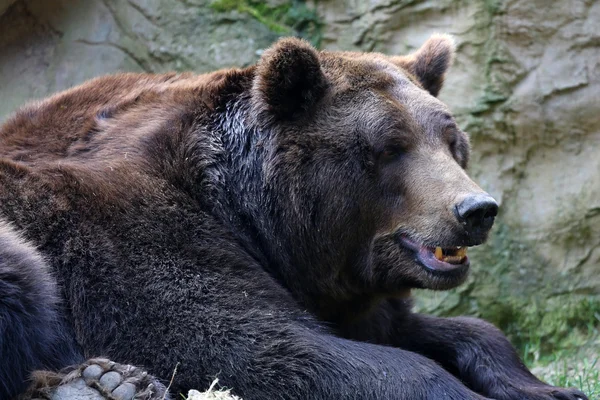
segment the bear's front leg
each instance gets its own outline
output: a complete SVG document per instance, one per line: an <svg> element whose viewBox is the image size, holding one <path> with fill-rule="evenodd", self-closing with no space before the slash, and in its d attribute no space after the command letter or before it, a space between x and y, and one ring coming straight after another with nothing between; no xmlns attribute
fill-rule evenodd
<svg viewBox="0 0 600 400"><path fill-rule="evenodd" d="M96 358L74 367L69 368L61 372L38 371L33 374L33 383L27 392L17 399L21 400L133 400L166 400L170 399L164 385L154 377L141 369L130 365L122 365L103 358Z"/></svg>
<svg viewBox="0 0 600 400"><path fill-rule="evenodd" d="M471 389L486 396L499 400L587 400L587 396L580 391L572 388L560 388L547 385L535 377L525 366L508 340L501 331L491 324L479 319L462 317L454 318L441 318L410 313L394 330L396 345L403 348L420 353L437 361L460 378Z"/></svg>

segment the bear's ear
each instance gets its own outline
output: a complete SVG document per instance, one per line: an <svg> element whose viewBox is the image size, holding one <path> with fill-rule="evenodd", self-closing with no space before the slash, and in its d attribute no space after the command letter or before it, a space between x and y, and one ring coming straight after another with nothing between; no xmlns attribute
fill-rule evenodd
<svg viewBox="0 0 600 400"><path fill-rule="evenodd" d="M406 69L416 77L424 88L433 96L437 96L443 85L445 75L453 61L455 53L455 42L451 35L443 34L437 34L432 36L413 54L406 56L402 56L392 57L392 61L399 66Z"/></svg>
<svg viewBox="0 0 600 400"><path fill-rule="evenodd" d="M309 44L303 40L295 38L286 38L279 41L264 52L258 64L252 90L253 100L259 111L266 111L272 116L281 119L292 119L300 117L312 109L325 93L328 83L322 70L317 51Z"/></svg>

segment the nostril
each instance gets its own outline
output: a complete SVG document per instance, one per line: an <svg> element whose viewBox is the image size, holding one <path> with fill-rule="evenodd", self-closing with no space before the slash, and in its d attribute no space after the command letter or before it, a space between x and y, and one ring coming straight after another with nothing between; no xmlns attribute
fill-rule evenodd
<svg viewBox="0 0 600 400"><path fill-rule="evenodd" d="M476 194L466 198L461 202L455 206L455 213L457 218L468 230L477 229L482 229L489 230L493 223L495 217L498 211L498 205L492 197L486 194Z"/></svg>
<svg viewBox="0 0 600 400"><path fill-rule="evenodd" d="M498 206L494 201L494 205L491 205L486 208L483 218L495 218L497 215L498 210Z"/></svg>

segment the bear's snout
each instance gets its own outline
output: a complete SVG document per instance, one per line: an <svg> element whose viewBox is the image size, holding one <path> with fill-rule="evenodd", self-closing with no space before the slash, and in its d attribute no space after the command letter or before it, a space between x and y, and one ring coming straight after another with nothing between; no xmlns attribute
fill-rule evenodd
<svg viewBox="0 0 600 400"><path fill-rule="evenodd" d="M491 228L498 211L498 204L488 193L477 193L467 197L455 205L454 212L456 217L472 240L482 242Z"/></svg>

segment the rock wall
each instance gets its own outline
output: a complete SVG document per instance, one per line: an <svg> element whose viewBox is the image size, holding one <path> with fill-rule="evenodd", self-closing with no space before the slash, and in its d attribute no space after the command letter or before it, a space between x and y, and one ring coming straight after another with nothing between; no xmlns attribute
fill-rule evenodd
<svg viewBox="0 0 600 400"><path fill-rule="evenodd" d="M239 0L67 0L0 0L0 120L28 99L42 97L96 76L117 71L207 70L255 62L263 49L279 36L287 34L304 35L322 48L378 51L401 55L418 47L432 32L450 32L458 39L458 57L440 97L452 107L464 129L470 133L474 151L470 172L501 202L501 212L490 243L473 251L473 274L466 285L453 292L420 294L419 309L442 314L466 313L486 317L511 333L517 344L539 342L533 355L596 340L600 314L600 28L600 2L592 0L438 0L327 0L308 5L300 2Z"/></svg>

